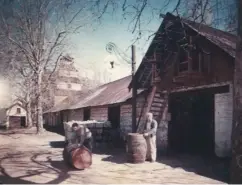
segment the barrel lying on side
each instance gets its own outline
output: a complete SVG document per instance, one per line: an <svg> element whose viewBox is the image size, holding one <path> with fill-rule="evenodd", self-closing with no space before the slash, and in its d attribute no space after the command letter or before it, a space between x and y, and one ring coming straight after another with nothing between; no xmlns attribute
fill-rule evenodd
<svg viewBox="0 0 242 185"><path fill-rule="evenodd" d="M63 153L63 158L66 163L72 166L77 169L84 169L90 167L92 163L92 155L90 151L84 146L79 147L73 146L72 147L68 146L70 147L65 147Z"/></svg>
<svg viewBox="0 0 242 185"><path fill-rule="evenodd" d="M141 163L145 162L146 159L147 147L146 141L143 135L142 134L134 133L129 133L127 139L127 152L128 162L137 163Z"/></svg>

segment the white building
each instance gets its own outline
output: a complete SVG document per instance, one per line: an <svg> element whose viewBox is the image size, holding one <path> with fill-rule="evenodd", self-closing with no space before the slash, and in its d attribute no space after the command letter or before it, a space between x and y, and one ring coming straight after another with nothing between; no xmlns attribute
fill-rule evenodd
<svg viewBox="0 0 242 185"><path fill-rule="evenodd" d="M9 107L7 108L0 109L0 125L5 127L13 129L14 128L20 128L25 127L27 126L26 121L26 113L27 115L26 109L24 105L21 101L17 100Z"/></svg>

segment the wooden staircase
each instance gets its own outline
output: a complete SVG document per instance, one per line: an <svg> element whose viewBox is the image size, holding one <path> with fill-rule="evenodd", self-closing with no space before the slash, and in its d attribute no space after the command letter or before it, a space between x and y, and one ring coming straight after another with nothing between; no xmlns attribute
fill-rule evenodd
<svg viewBox="0 0 242 185"><path fill-rule="evenodd" d="M158 123L158 125L161 121L162 120L164 111L167 106L168 102L168 100L166 96L166 94L162 93L157 90L156 86L153 86L150 94L147 101L145 102L147 105L144 111L142 112L141 113L143 118L145 117L148 112L150 112L152 113L154 118ZM144 127L144 121L141 123L137 123L139 124L138 127L137 131L140 132L141 132Z"/></svg>

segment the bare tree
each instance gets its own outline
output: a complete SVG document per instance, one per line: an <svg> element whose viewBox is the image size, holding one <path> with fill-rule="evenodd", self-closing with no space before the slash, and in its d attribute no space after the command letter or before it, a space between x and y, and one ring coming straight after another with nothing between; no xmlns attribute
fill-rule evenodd
<svg viewBox="0 0 242 185"><path fill-rule="evenodd" d="M234 0L170 0L162 0L158 3L151 0L144 0L130 1L124 0L120 1L110 0L97 0L97 6L94 8L103 7L102 15L106 13L106 12L111 13L119 12L120 9L123 16L123 19L129 21L129 28L132 33L135 34L135 42L140 39L144 37L147 33L153 36L154 34L154 30L149 30L147 26L151 22L160 18L168 11L174 14L187 19L212 26L220 29L222 24L226 31L234 32L236 25L236 11L234 11L236 7Z"/></svg>
<svg viewBox="0 0 242 185"><path fill-rule="evenodd" d="M17 48L18 52L22 57L22 61L14 61L19 64L21 73L24 77L29 78L28 82L32 84L33 91L35 91L34 98L36 102L37 110L37 133L41 133L43 130L43 126L42 109L43 99L42 95L47 86L42 81L43 75L47 69L54 72L61 56L66 47L65 43L69 35L75 33L78 29L84 26L88 23L87 19L90 13L89 11L92 6L91 2L87 4L87 1L63 0L25 0L23 1L14 0L10 1L2 1L1 12L1 24L3 28L2 35L5 35L11 45ZM52 73L48 76L51 77ZM80 14L82 15L80 19Z"/></svg>

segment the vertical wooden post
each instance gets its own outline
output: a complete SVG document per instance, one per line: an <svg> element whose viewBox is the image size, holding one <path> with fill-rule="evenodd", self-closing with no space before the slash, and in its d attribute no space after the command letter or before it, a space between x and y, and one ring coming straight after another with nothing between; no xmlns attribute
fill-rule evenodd
<svg viewBox="0 0 242 185"><path fill-rule="evenodd" d="M137 90L137 86L136 88L137 83L135 75L136 67L136 60L135 47L136 46L132 45L132 83L133 81L132 86L132 132L135 133L136 131L136 104Z"/></svg>
<svg viewBox="0 0 242 185"><path fill-rule="evenodd" d="M192 38L193 37L189 36L189 41L188 54L188 72L190 73L192 70L192 61L191 56L192 58L190 47L192 43Z"/></svg>
<svg viewBox="0 0 242 185"><path fill-rule="evenodd" d="M152 65L152 76L151 83L153 86L155 75L155 67L153 62Z"/></svg>
<svg viewBox="0 0 242 185"><path fill-rule="evenodd" d="M201 72L202 72L202 55L200 51L199 52L199 66L197 67L199 67L198 71Z"/></svg>
<svg viewBox="0 0 242 185"><path fill-rule="evenodd" d="M235 184L241 184L242 182L242 149L242 90L241 86L242 74L242 0L236 0L237 2L237 37L238 35L236 47L235 66L234 74L233 95L233 120L232 141L232 156L230 174L230 182L228 183Z"/></svg>

